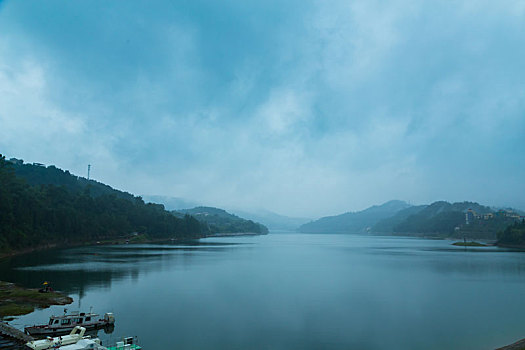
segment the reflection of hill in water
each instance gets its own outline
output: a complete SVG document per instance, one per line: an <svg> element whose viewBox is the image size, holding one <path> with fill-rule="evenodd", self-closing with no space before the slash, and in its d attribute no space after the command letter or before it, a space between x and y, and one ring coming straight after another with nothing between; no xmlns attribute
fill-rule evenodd
<svg viewBox="0 0 525 350"><path fill-rule="evenodd" d="M201 252L212 251L224 251L236 243L206 242L196 241L184 244L128 245L98 246L83 247L61 250L56 249L38 252L14 257L0 262L0 279L16 283L26 287L38 288L44 280L50 281L53 287L66 293L83 295L86 290L92 287L101 288L107 288L111 287L112 282L128 278L137 279L140 274L162 270L169 266L178 265L182 266Z"/></svg>

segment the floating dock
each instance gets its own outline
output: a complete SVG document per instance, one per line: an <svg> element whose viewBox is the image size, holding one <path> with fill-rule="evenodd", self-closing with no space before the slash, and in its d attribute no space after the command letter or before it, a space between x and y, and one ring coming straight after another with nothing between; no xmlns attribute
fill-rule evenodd
<svg viewBox="0 0 525 350"><path fill-rule="evenodd" d="M0 322L0 333L2 336L10 338L24 344L26 343L34 340L34 338L15 328L8 324L4 322Z"/></svg>

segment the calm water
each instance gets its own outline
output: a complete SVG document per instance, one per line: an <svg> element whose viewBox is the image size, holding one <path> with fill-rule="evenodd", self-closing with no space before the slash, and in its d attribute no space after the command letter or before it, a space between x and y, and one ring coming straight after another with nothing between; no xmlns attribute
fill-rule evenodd
<svg viewBox="0 0 525 350"><path fill-rule="evenodd" d="M464 349L492 349L525 337L525 253L493 248L465 249L451 246L449 241L339 235L270 234L266 236L205 239L193 244L159 245L125 245L82 248L44 252L0 262L0 279L17 282L26 286L36 287L44 280L52 281L54 287L70 294L76 300L68 309L88 311L91 305L98 313L113 312L117 320L114 333L98 332L103 341L115 341L126 335L136 335L145 349ZM44 322L50 314L61 314L63 307L54 307L15 319L14 326Z"/></svg>

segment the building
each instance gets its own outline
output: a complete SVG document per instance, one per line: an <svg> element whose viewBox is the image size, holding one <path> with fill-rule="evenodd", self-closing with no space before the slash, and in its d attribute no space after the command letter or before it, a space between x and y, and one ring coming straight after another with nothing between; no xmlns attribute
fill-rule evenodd
<svg viewBox="0 0 525 350"><path fill-rule="evenodd" d="M466 211L465 216L465 224L468 225L477 217L478 217L476 213L473 209L470 208Z"/></svg>

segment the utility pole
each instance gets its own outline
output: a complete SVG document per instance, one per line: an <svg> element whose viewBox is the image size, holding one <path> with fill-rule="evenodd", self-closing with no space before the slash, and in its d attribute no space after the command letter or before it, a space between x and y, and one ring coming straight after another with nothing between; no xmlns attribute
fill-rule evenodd
<svg viewBox="0 0 525 350"><path fill-rule="evenodd" d="M90 170L91 166L92 165L88 164L88 173L87 178L89 181L90 177Z"/></svg>

